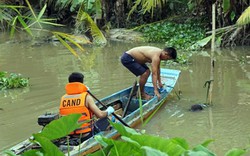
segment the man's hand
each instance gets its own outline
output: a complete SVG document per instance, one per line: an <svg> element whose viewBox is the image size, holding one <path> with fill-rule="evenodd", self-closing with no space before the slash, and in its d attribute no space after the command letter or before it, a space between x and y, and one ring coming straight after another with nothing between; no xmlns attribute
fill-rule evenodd
<svg viewBox="0 0 250 156"><path fill-rule="evenodd" d="M160 81L158 84L159 88L162 88L163 86L163 85Z"/></svg>
<svg viewBox="0 0 250 156"><path fill-rule="evenodd" d="M114 108L110 106L106 109L107 113L107 117L108 116L114 112Z"/></svg>
<svg viewBox="0 0 250 156"><path fill-rule="evenodd" d="M161 97L161 96L158 90L155 90L154 92L155 94L158 98L159 101Z"/></svg>

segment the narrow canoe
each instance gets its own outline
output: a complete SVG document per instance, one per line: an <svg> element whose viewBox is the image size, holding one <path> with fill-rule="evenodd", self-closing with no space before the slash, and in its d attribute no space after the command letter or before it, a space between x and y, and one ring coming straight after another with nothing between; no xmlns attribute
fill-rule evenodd
<svg viewBox="0 0 250 156"><path fill-rule="evenodd" d="M178 70L167 69L161 68L161 80L164 85L160 90L161 98L158 100L157 96L154 96L154 90L151 75L149 78L145 86L145 90L149 95L153 96L150 100L142 100L142 113L140 113L139 99L135 96L131 96L133 91L137 90L138 86L136 85L127 88L119 91L104 98L99 100L95 97L97 101L97 105L99 105L99 102L108 106L110 105L113 106L117 104L121 105L120 109L116 110L115 114L118 114L123 121L116 120L116 122L120 123L124 122L132 128L140 124L141 120L141 115L145 119L151 115L167 98L175 86L180 75L180 71ZM94 137L89 139L76 146L58 145L59 149L65 153L65 155L76 156L82 155L86 155L94 152L100 149L101 146L95 141ZM10 148L11 151L18 155L32 148L32 143L28 139ZM115 139L119 137L119 133L114 129L102 131L95 135L101 135L105 137ZM68 153L68 149L71 151Z"/></svg>

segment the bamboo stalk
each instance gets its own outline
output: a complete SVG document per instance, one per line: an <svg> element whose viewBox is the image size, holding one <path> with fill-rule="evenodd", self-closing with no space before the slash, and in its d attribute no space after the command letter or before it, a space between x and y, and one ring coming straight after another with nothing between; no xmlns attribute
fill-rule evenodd
<svg viewBox="0 0 250 156"><path fill-rule="evenodd" d="M216 28L215 24L216 20L215 22L215 4L213 4L212 7L212 34L211 49L211 63L210 78L209 96L209 105L212 104L212 91L213 87L214 71L214 59L215 43L215 26Z"/></svg>
<svg viewBox="0 0 250 156"><path fill-rule="evenodd" d="M215 4L213 4L212 7L212 33L211 50L211 65L210 76L209 97L209 103L207 104L211 105L212 103L212 91L213 87L214 71L214 59L215 43L215 26L216 28L215 24L216 20L215 22ZM211 107L209 107L209 121L211 128L211 132L210 132L212 135L212 130L214 126L213 125L213 117Z"/></svg>

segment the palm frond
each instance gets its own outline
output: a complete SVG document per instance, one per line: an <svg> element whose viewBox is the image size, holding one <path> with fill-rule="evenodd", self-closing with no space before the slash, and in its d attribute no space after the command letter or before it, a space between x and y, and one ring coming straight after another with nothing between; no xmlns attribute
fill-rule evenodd
<svg viewBox="0 0 250 156"><path fill-rule="evenodd" d="M135 11L140 4L142 6L142 9L139 11L143 12L144 15L147 12L151 13L151 16L155 15L154 14L154 9L157 7L159 7L160 10L162 8L162 4L165 4L166 2L166 0L136 0L135 4L134 5L130 11L128 15L128 20L130 16L130 15Z"/></svg>
<svg viewBox="0 0 250 156"><path fill-rule="evenodd" d="M84 51L83 47L79 44L87 44L91 43L85 38L79 36L71 35L66 33L60 32L52 32L56 38L58 38L59 41L74 55L79 58L78 54L77 53L72 46L70 46L67 42L67 41L72 44L76 46L76 47L82 51Z"/></svg>
<svg viewBox="0 0 250 156"><path fill-rule="evenodd" d="M31 23L32 26L34 23L39 23L38 24L40 27L41 29L42 27L38 21L39 21L39 19L36 15L32 7L29 2L29 0L25 0L25 1L29 8L32 13L32 14L35 19L35 21L32 25ZM41 16L43 15L38 15ZM43 11L42 9L41 11Z"/></svg>
<svg viewBox="0 0 250 156"><path fill-rule="evenodd" d="M18 19L21 24L26 32L30 35L32 36L33 35L30 29L21 16L18 16Z"/></svg>
<svg viewBox="0 0 250 156"><path fill-rule="evenodd" d="M105 37L101 31L92 19L87 13L82 10L80 10L78 15L76 16L78 17L77 21L78 25L83 22L85 22L85 23L87 27L90 31L95 43L100 44L106 44L107 42L106 38Z"/></svg>
<svg viewBox="0 0 250 156"><path fill-rule="evenodd" d="M63 39L60 33L54 32L53 33L58 40L70 51L73 55L79 58L79 57L76 51Z"/></svg>
<svg viewBox="0 0 250 156"><path fill-rule="evenodd" d="M23 8L26 6L21 6L7 5L1 5L0 3L0 8L4 8L2 9L8 8L13 10L17 13L20 14L20 11L19 13L18 8Z"/></svg>
<svg viewBox="0 0 250 156"><path fill-rule="evenodd" d="M0 28L1 26L0 30L5 30L9 28L12 28L13 24L13 21L15 20L15 16L17 20L17 13L20 17L21 15L21 14L18 9L19 8L24 8L24 6L20 6L8 5L2 4L0 1Z"/></svg>
<svg viewBox="0 0 250 156"><path fill-rule="evenodd" d="M127 20L129 20L129 19L131 15L137 8L140 4L141 2L141 0L136 0L135 4L133 6L129 12Z"/></svg>
<svg viewBox="0 0 250 156"><path fill-rule="evenodd" d="M241 25L239 26L245 25L250 23L250 5L242 14L239 18L236 23L238 24L236 25Z"/></svg>
<svg viewBox="0 0 250 156"><path fill-rule="evenodd" d="M10 33L11 39L13 37L16 29L16 25L18 17L17 16L14 18L13 19L10 25L11 25L11 28Z"/></svg>

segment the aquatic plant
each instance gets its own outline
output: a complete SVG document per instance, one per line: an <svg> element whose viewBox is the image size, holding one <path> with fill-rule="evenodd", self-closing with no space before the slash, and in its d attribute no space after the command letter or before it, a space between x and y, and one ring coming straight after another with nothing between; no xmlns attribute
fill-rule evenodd
<svg viewBox="0 0 250 156"><path fill-rule="evenodd" d="M171 22L166 22L161 22L155 23L148 25L143 26L145 27L141 27L140 26L139 31L143 33L148 42L157 42L164 43L168 46L173 46L177 48L178 49L189 49L189 47L205 37L205 32L204 27L200 24L194 23L193 25L192 23L188 24L182 24Z"/></svg>
<svg viewBox="0 0 250 156"><path fill-rule="evenodd" d="M190 148L188 143L185 139L177 137L175 138L163 138L156 136L146 134L142 132L138 132L134 129L123 126L122 124L110 122L113 127L121 134L121 140L108 139L99 135L96 135L95 138L103 147L102 149L96 152L88 155L91 156L121 155L125 156L133 154L134 155L151 155L174 156L196 156L198 155L215 156L217 155L206 147L214 140L207 140L201 144L199 144L192 148ZM40 149L32 149L24 152L21 156L30 156L28 155L36 156L49 155L64 156L64 153L59 150L57 146L52 143L53 140L60 138L65 136L75 129L80 127L82 125L77 123L78 119L80 118L81 114L72 114L58 119L53 121L46 125L41 133L33 134L34 139L30 141L40 145ZM226 153L225 156L241 156L246 153L247 150L233 148ZM17 156L11 151L6 150L5 153L10 156Z"/></svg>
<svg viewBox="0 0 250 156"><path fill-rule="evenodd" d="M0 90L11 89L16 88L20 88L28 86L29 82L29 78L25 78L20 74L12 73L8 74L8 72L5 72L1 71L0 74Z"/></svg>
<svg viewBox="0 0 250 156"><path fill-rule="evenodd" d="M121 135L121 140L108 139L97 135L95 138L104 148L90 155L90 156L111 155L118 155L129 156L132 152L134 156L135 155L150 155L173 156L181 156L179 155L186 156L215 156L217 155L206 147L214 140L207 140L201 144L199 144L192 148L190 148L188 143L185 139L177 137L175 138L163 138L138 132L136 130L129 128L117 123L110 123L116 130L118 130ZM246 150L233 148L226 153L225 156L240 156L246 153Z"/></svg>
<svg viewBox="0 0 250 156"><path fill-rule="evenodd" d="M64 153L61 151L59 149L56 145L51 142L54 140L66 136L71 132L78 128L83 124L81 123L80 125L77 121L81 116L81 114L70 114L70 115L62 117L56 120L54 120L44 127L44 128L41 132L33 134L33 139L29 141L33 142L41 147L37 149L31 149L26 151L21 155L24 156L31 156L29 155L36 156L46 155L51 156L64 156ZM10 156L17 156L12 151L6 150L5 153Z"/></svg>

